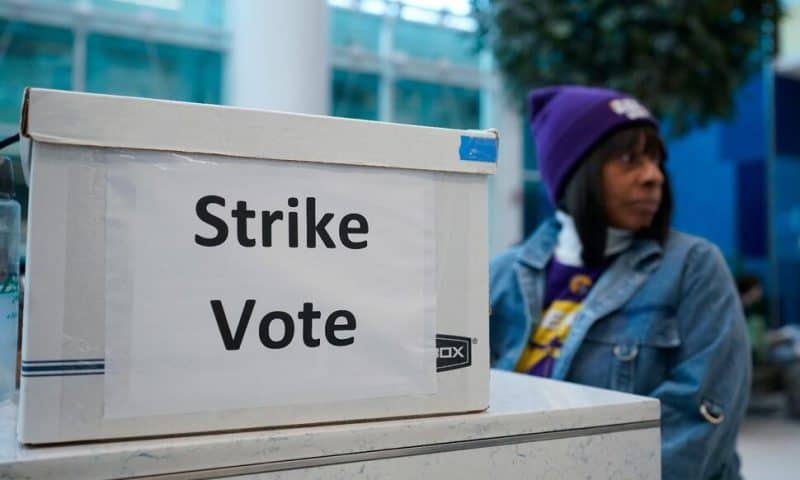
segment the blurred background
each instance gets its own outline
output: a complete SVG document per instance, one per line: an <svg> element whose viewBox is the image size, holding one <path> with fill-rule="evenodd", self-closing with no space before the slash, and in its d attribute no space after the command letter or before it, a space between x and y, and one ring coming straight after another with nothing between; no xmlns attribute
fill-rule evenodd
<svg viewBox="0 0 800 480"><path fill-rule="evenodd" d="M785 326L800 325L800 0L679 2L664 0L633 2L555 1L401 0L0 0L0 137L17 133L23 88L29 86L271 109L451 128L497 128L501 134L498 174L490 180L490 247L493 254L522 240L551 212L543 192L525 117L523 90L549 83L580 83L610 86L637 94L662 117L669 154L668 166L676 199L674 227L707 238L719 246L738 280L747 311L756 368L752 416L742 435L745 471L757 478L781 478L774 468L778 460L790 479L797 477L786 461L800 467L800 423L788 419L800 416L800 338ZM27 191L19 165L18 145L4 150L16 163L16 190L26 219Z"/></svg>

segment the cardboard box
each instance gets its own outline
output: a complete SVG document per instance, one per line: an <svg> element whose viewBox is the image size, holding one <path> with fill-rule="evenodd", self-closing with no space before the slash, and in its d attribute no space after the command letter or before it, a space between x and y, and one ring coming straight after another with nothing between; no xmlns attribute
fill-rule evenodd
<svg viewBox="0 0 800 480"><path fill-rule="evenodd" d="M24 97L21 133L30 140L30 189L20 411L18 440L31 444L294 425L476 411L488 407L488 284L487 175L495 172L497 137L492 131L464 131L29 88Z"/></svg>

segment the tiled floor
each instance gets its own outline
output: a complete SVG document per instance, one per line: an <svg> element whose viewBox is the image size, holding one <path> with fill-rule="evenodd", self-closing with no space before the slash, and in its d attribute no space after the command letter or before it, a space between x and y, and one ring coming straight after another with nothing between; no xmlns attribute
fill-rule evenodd
<svg viewBox="0 0 800 480"><path fill-rule="evenodd" d="M742 458L742 471L745 478L749 480L795 480L800 479L800 419L791 419L784 413L780 411L770 413L750 414L746 419L740 432L738 450Z"/></svg>

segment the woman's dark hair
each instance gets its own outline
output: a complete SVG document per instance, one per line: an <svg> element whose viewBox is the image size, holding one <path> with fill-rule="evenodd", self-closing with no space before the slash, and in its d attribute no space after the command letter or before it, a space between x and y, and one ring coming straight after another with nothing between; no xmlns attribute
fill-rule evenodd
<svg viewBox="0 0 800 480"><path fill-rule="evenodd" d="M757 276L750 274L741 274L736 277L736 282L738 291L741 296L746 293L750 290L758 286L761 286L761 280Z"/></svg>
<svg viewBox="0 0 800 480"><path fill-rule="evenodd" d="M606 217L603 193L602 174L603 165L611 158L627 153L638 153L644 139L644 153L662 159L666 159L666 149L655 128L649 125L639 125L612 132L598 143L579 164L578 168L572 173L559 200L559 207L573 217L582 246L582 258L586 266L597 266L602 264L606 247L608 222ZM643 230L636 232L636 237L651 239L663 244L669 233L672 210L672 196L667 174L662 165L663 181L661 203L651 225Z"/></svg>

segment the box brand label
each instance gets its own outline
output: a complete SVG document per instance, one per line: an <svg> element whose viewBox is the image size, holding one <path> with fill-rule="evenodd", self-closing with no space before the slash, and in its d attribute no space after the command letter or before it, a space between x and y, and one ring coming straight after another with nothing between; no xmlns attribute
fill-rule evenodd
<svg viewBox="0 0 800 480"><path fill-rule="evenodd" d="M471 366L471 351L472 339L468 337L464 337L440 334L436 336L437 362L437 372L453 370Z"/></svg>

